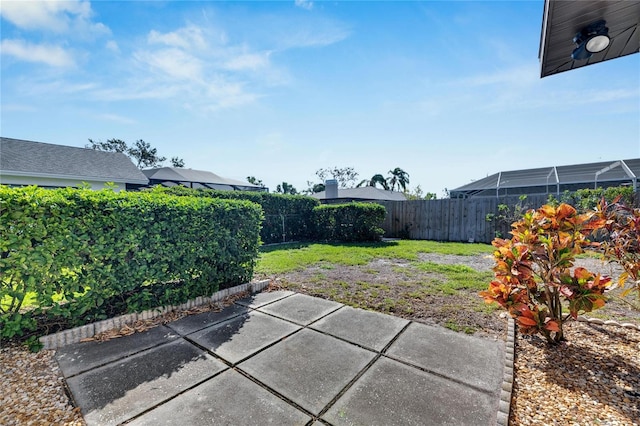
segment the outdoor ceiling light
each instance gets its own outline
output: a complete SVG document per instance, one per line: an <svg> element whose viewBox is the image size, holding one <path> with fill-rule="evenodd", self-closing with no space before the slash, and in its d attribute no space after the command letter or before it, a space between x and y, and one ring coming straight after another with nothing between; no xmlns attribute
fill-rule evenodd
<svg viewBox="0 0 640 426"><path fill-rule="evenodd" d="M593 23L584 28L573 37L573 42L578 45L571 54L573 60L585 60L591 57L593 53L597 53L602 51L608 47L610 43L610 39L608 35L608 30L605 19Z"/></svg>

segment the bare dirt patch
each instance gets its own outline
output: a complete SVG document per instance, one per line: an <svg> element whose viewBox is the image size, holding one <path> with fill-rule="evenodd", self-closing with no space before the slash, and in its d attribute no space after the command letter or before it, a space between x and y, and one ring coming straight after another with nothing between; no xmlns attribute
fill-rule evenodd
<svg viewBox="0 0 640 426"><path fill-rule="evenodd" d="M501 338L505 336L507 322L503 310L493 305L488 305L477 295L482 288L478 288L476 283L466 287L449 288L446 284L447 278L441 274L422 270L419 266L420 261L448 265L465 265L480 273L485 273L487 286L491 278L490 272L495 262L487 255L463 256L424 253L419 255L419 262L410 262L403 260L377 259L364 266L348 266L333 264L320 264L301 270L272 277L274 286L333 300L352 306L391 314L419 322L442 325L453 330L490 338ZM622 301L611 298L605 308L590 314L601 318L640 324L640 312L635 311ZM598 259L580 258L575 265L618 278L621 271L615 265L605 264ZM617 289L612 294L620 294Z"/></svg>
<svg viewBox="0 0 640 426"><path fill-rule="evenodd" d="M378 311L425 323L442 325L455 330L472 334L477 333L488 337L501 338L506 331L506 320L500 317L500 311L484 302L477 294L478 288L441 289L446 277L441 274L421 270L413 263L400 260L378 259L363 266L348 266L331 264L315 266L303 270L272 277L276 286L285 288L311 295L330 299L356 307ZM489 267L483 256L457 256L428 254L424 256L424 261L445 264L465 264L479 271L489 271Z"/></svg>

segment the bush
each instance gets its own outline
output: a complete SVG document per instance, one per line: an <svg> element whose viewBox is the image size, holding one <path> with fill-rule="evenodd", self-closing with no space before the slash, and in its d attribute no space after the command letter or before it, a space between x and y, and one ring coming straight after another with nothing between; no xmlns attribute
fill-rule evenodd
<svg viewBox="0 0 640 426"><path fill-rule="evenodd" d="M560 202L569 204L573 206L580 212L586 212L595 210L602 199L608 202L618 201L628 206L632 206L634 202L634 195L633 188L629 186L614 187L591 189L581 189L571 193L567 191L560 196L560 201L556 200L553 195L549 195L549 203L557 206Z"/></svg>
<svg viewBox="0 0 640 426"><path fill-rule="evenodd" d="M571 269L574 265L575 256L581 252L582 248L590 244L586 237L593 229L602 227L603 220L594 216L595 212L579 215L574 208L565 203L555 207L547 204L536 211L532 210L525 213L522 219L512 224L512 239L506 240L497 238L491 243L497 248L493 255L496 262L494 269L495 277L488 289L480 294L489 303L496 302L506 309L516 320L523 334L542 334L550 344L564 340L563 324L569 317L576 318L580 312L590 312L605 305L604 292L610 281L609 277L601 277L582 268ZM569 314L563 317L563 301L567 302Z"/></svg>
<svg viewBox="0 0 640 426"><path fill-rule="evenodd" d="M192 196L225 199L248 200L260 205L264 212L264 219L260 235L263 242L267 244L288 241L308 240L313 238L313 208L319 205L319 201L311 197L299 195L288 195L249 191L228 191L204 189L192 189L178 186L170 188L155 187L152 191L184 196Z"/></svg>
<svg viewBox="0 0 640 426"><path fill-rule="evenodd" d="M386 215L386 210L383 205L367 203L351 203L347 204L323 205L314 208L314 219L316 224L315 235L316 239L320 240L331 241L359 242L364 241L379 241L384 233L384 230L380 226L384 220Z"/></svg>
<svg viewBox="0 0 640 426"><path fill-rule="evenodd" d="M620 276L617 284L622 288L630 284L622 293L623 298L635 290L637 294L636 303L628 302L635 309L640 311L640 208L632 208L620 203L616 197L611 204L603 199L599 205L596 213L603 222L602 230L606 233L604 240L600 245L603 250L605 259L620 265L624 271Z"/></svg>
<svg viewBox="0 0 640 426"><path fill-rule="evenodd" d="M137 312L159 306L180 303L195 297L211 295L221 287L236 285L251 279L259 245L259 232L262 213L258 205L250 202L174 196L150 192L142 193L78 190L70 189L46 190L33 187L12 189L0 186L0 311L1 339L27 335L40 326L38 322L57 323L56 328L80 325L91 321L129 312ZM36 308L26 311L22 309L25 302Z"/></svg>

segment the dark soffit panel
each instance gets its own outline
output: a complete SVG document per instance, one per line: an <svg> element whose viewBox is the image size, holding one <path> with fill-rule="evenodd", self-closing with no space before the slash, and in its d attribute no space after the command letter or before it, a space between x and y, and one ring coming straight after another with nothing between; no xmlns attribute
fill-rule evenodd
<svg viewBox="0 0 640 426"><path fill-rule="evenodd" d="M640 0L602 0L598 1L580 0L545 0L539 57L541 62L541 77L547 76L616 58L640 52L640 31L639 27L640 13ZM571 54L576 46L573 41L574 36L584 28L599 20L605 20L608 28L611 41L608 47L601 52L593 54L588 60L573 60Z"/></svg>

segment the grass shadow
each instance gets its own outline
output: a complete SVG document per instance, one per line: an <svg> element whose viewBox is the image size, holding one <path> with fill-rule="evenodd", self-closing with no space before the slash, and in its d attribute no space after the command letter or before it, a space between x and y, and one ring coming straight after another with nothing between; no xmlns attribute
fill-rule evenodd
<svg viewBox="0 0 640 426"><path fill-rule="evenodd" d="M335 247L339 247L378 248L382 248L398 246L399 245L398 241L361 242L323 242L320 241L316 242L300 242L282 243L262 245L259 250L262 253L266 253L298 249L305 248L316 244L320 244Z"/></svg>

